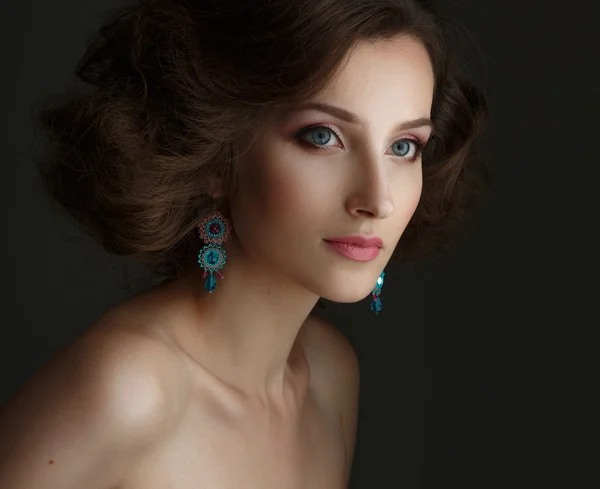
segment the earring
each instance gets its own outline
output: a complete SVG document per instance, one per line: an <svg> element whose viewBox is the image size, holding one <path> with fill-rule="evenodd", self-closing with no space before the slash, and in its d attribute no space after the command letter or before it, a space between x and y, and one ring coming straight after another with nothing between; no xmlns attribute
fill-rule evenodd
<svg viewBox="0 0 600 489"><path fill-rule="evenodd" d="M215 210L212 214L207 217L197 226L200 237L206 244L200 251L198 255L198 262L204 270L203 278L207 278L205 284L205 288L211 293L216 289L217 281L215 275L216 273L222 280L224 276L220 269L226 264L226 252L220 245L227 241L231 234L231 225L229 220L220 212Z"/></svg>
<svg viewBox="0 0 600 489"><path fill-rule="evenodd" d="M380 296L379 298L384 281L385 272L382 272L378 278L375 286L372 290L372 296L371 311L376 314L380 313L382 309L382 304Z"/></svg>

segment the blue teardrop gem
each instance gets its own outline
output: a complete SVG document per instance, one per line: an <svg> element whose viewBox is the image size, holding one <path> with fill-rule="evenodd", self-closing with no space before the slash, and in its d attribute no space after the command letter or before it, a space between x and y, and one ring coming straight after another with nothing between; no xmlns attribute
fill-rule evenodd
<svg viewBox="0 0 600 489"><path fill-rule="evenodd" d="M373 313L378 314L381 312L382 308L382 303L380 297L377 297L377 299L374 299L371 304L371 309Z"/></svg>
<svg viewBox="0 0 600 489"><path fill-rule="evenodd" d="M208 277L205 283L205 287L208 291L212 293L216 288L217 283L215 275L211 273Z"/></svg>
<svg viewBox="0 0 600 489"><path fill-rule="evenodd" d="M385 272L382 272L376 281L376 286L372 289L372 293L376 294L380 294L384 281Z"/></svg>

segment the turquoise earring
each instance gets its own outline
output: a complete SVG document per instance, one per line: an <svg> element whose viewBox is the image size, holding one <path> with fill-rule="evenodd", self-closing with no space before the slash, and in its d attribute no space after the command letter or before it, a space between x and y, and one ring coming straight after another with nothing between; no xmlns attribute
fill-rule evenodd
<svg viewBox="0 0 600 489"><path fill-rule="evenodd" d="M371 311L376 314L380 313L382 309L382 304L380 296L379 298L384 281L385 272L382 272L378 278L375 286L372 290L372 296Z"/></svg>
<svg viewBox="0 0 600 489"><path fill-rule="evenodd" d="M219 211L215 211L207 217L197 226L200 237L206 244L200 251L198 255L198 262L204 270L203 278L207 279L205 283L205 288L211 293L216 289L217 281L215 275L222 279L224 276L221 270L226 262L226 252L220 245L227 241L231 234L231 225L228 219Z"/></svg>

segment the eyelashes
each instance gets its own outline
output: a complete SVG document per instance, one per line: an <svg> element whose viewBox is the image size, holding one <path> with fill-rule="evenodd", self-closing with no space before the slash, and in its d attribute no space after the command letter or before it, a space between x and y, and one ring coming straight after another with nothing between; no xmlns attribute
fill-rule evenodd
<svg viewBox="0 0 600 489"><path fill-rule="evenodd" d="M292 137L300 142L312 148L319 150L327 151L331 148L337 146L325 146L334 138L341 142L339 135L333 128L326 125L314 125L303 128ZM394 152L393 154L409 162L415 162L422 154L425 144L419 140L414 138L403 138L394 142L391 147L393 147L399 144L406 146L414 146L414 153L409 156L411 152L410 148L407 154L398 154ZM317 138L313 137L317 133ZM332 138L327 136L334 136Z"/></svg>

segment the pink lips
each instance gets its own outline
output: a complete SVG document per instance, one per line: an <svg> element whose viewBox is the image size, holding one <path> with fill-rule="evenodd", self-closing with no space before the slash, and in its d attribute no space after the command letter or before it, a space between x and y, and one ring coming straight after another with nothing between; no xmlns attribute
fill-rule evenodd
<svg viewBox="0 0 600 489"><path fill-rule="evenodd" d="M383 243L381 239L377 237L369 238L362 236L347 236L349 237L333 238L325 240L327 244L331 246L333 250L348 258L358 261L368 261L372 260L378 256L383 245Z"/></svg>

